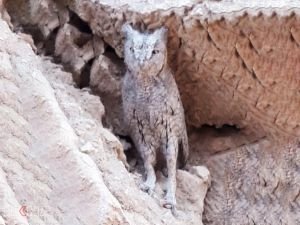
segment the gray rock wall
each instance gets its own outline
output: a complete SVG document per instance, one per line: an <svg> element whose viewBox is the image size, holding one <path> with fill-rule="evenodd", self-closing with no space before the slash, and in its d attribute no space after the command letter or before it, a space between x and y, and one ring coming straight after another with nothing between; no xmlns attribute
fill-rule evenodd
<svg viewBox="0 0 300 225"><path fill-rule="evenodd" d="M181 94L186 114L191 150L190 166L202 164L207 165L212 174L212 185L208 193L204 207L204 224L298 224L300 219L297 213L300 207L299 167L300 103L299 89L300 57L300 5L298 1L240 1L236 0L230 1L129 1L65 0L61 1L43 0L38 4L32 0L6 0L6 6L15 27L32 34L39 52L45 52L53 56L71 72L78 86L89 86L100 96L105 108L106 123L111 125L115 133L127 134L121 122L122 115L120 105L120 83L124 69L122 61L123 49L123 39L120 30L123 23L130 22L139 30L150 30L165 25L169 31L168 42L169 62L174 72ZM138 202L128 203L137 197L125 198L110 173L114 174L109 162L105 164L109 173L103 173L104 179L125 210L125 214L132 222L162 224L168 224L177 220L163 220L159 208L148 210L140 209ZM188 196L180 195L182 206L186 207L192 212L191 221L196 224L200 217L194 216L202 210L196 207L190 210ZM150 208L155 207L152 201L148 198ZM142 215L137 219L133 219L133 215Z"/></svg>

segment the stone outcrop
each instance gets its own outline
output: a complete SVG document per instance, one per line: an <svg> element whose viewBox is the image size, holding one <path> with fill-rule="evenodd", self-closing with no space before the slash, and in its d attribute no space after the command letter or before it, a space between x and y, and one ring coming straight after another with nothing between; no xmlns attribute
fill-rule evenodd
<svg viewBox="0 0 300 225"><path fill-rule="evenodd" d="M89 1L71 2L68 6L88 23L95 34L103 37L104 41L114 48L118 56L122 57L122 37L120 33L120 28L123 23L128 21L143 29L152 29L163 25L169 28L169 44L170 62L176 74L176 78L181 92L189 125L199 127L204 124L213 125L218 127L226 124L235 126L249 133L255 133L260 136L267 134L279 136L300 136L299 126L300 120L298 110L300 102L298 90L300 85L298 75L300 70L298 58L300 58L298 26L299 20L297 5L290 2L278 3L279 10L275 5L267 9L261 9L268 3L262 4L257 1L257 6L253 3L244 6L234 2L230 3L222 2L209 2L182 7L160 8L160 4L153 8L150 3L143 6L144 12L140 12L142 7L137 4L131 4L127 7L109 3L95 4ZM123 1L122 5L128 2Z"/></svg>
<svg viewBox="0 0 300 225"><path fill-rule="evenodd" d="M154 199L138 189L138 185L141 180L140 173L129 173L126 169L127 164L121 143L111 132L102 126L102 118L104 114L104 108L98 97L90 94L88 89L81 90L74 87L74 83L71 74L63 71L61 66L52 63L49 58L38 56L34 53L26 35L14 34L10 29L7 23L0 19L0 99L1 103L0 110L1 125L0 146L0 225L33 224L57 225L70 224L78 225L89 224L187 224L202 224L203 201L209 184L209 171L203 167L192 167L191 172L183 171L178 171L178 189L179 217L175 218L170 211L161 207L159 202L163 195L163 176L159 180L161 184L157 186L158 190ZM190 188L197 190L190 196ZM188 193L190 199L185 198Z"/></svg>
<svg viewBox="0 0 300 225"><path fill-rule="evenodd" d="M81 92L74 88L71 76L47 60L39 57L34 54L29 44L11 32L6 23L0 21L1 32L0 36L1 62L0 72L1 82L1 139L1 153L0 157L1 165L1 209L0 214L5 224L99 224L111 224L110 221L124 223L126 220L119 203L106 186L97 165L89 156L79 151L81 146L91 143L95 144L93 150L99 152L111 149L106 143L101 124L101 118L105 110L98 99L85 92ZM99 132L87 133L91 128L95 129ZM115 167L123 167L117 161Z"/></svg>
<svg viewBox="0 0 300 225"><path fill-rule="evenodd" d="M297 75L300 71L298 59L300 39L299 32L299 5L294 1L267 1L263 3L256 1L241 4L237 1L206 1L199 3L192 1L179 2L171 1L148 3L121 1L61 1L58 5L55 1L43 0L41 4L36 4L31 1L21 1L26 3L22 12L15 11L14 4L8 1L8 7L13 15L13 20L28 25L38 25L46 40L55 29L59 29L56 41L55 55L61 56L63 64L68 64L73 72L77 74L82 72L83 67L88 64L91 59L103 54L108 47L114 49L116 56L122 57L123 39L119 29L126 22L130 22L141 30L152 29L164 25L169 29L169 61L175 73L186 111L188 124L194 127L200 127L204 124L220 127L225 124L235 126L252 135L293 136L297 138L300 134L300 118L297 110L300 104L298 91L300 83ZM93 53L93 41L96 37L101 40L99 45L101 50ZM74 33L69 41L64 39L72 29ZM79 32L83 25L92 32L88 34L83 31ZM81 23L70 15L75 13L81 19ZM80 35L81 41L75 42ZM30 15L24 17L24 12ZM89 76L85 72L82 76ZM74 25L78 26L77 30Z"/></svg>
<svg viewBox="0 0 300 225"><path fill-rule="evenodd" d="M164 25L169 29L168 42L169 62L174 72L186 113L191 151L189 166L207 165L212 174L212 186L208 193L204 207L204 224L299 224L300 220L296 212L300 209L299 169L300 103L300 31L300 3L292 0L241 1L237 0L205 1L153 1L65 0L41 0L38 5L35 0L6 0L6 6L15 30L20 29L32 34L39 52L45 52L55 57L56 61L62 63L67 70L71 71L78 87L90 87L93 93L99 95L105 108L105 126L111 126L115 134L126 135L126 128L122 124L122 113L120 101L120 84L124 71L123 58L123 38L120 31L123 24L128 21L139 30L151 30ZM153 203L147 198L148 210L141 212L136 198L125 198L117 187L118 182L111 178L114 173L110 161L103 160L98 164L110 171L101 173L105 182L124 210L123 215L134 224L148 223L159 224L174 223L173 219L162 220ZM91 141L81 148L97 162L99 155L88 149L97 149ZM199 202L189 199L187 194L181 193L179 197L185 207L191 207L184 198L194 203ZM185 177L186 181L197 179L182 171L178 174ZM191 209L193 221L199 221L195 211ZM116 150L122 160L122 151ZM124 170L124 175L133 177ZM122 184L131 188L131 183ZM189 181L194 184L201 181ZM75 33L68 37L68 32ZM111 149L118 149L117 144ZM97 116L93 111L91 117ZM129 204L132 199L137 202ZM183 184L182 188L190 189ZM133 221L133 215L137 216Z"/></svg>

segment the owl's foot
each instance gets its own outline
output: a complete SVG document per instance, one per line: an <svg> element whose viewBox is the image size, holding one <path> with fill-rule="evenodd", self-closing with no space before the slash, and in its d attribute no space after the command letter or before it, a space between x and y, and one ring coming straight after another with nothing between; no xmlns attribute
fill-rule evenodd
<svg viewBox="0 0 300 225"><path fill-rule="evenodd" d="M161 205L165 208L170 209L173 215L176 216L178 215L176 208L176 201L175 197L167 196L161 201Z"/></svg>
<svg viewBox="0 0 300 225"><path fill-rule="evenodd" d="M151 196L152 196L154 192L155 184L151 183L150 183L146 181L146 182L140 184L140 186L139 186L141 190L147 193Z"/></svg>
<svg viewBox="0 0 300 225"><path fill-rule="evenodd" d="M170 209L175 208L176 204L176 200L174 198L170 197L167 197L166 195L165 199L162 200L162 206L165 208Z"/></svg>

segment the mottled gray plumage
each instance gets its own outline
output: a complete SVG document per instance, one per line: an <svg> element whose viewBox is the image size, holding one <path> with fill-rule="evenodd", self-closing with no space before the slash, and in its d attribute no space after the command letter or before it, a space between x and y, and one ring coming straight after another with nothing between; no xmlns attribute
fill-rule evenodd
<svg viewBox="0 0 300 225"><path fill-rule="evenodd" d="M176 168L178 153L181 145L182 152L180 160L184 165L188 157L188 143L183 108L178 89L170 69L167 64L167 30L163 28L157 30L152 33L141 33L133 29L130 25L126 24L122 29L126 37L124 51L127 70L123 82L122 93L125 122L128 128L135 145L142 157L147 178L145 182L140 186L142 190L152 193L155 186L156 178L154 168L158 153L162 153L165 159L168 178L167 191L163 206L169 208L175 208L176 202L175 196L176 188Z"/></svg>

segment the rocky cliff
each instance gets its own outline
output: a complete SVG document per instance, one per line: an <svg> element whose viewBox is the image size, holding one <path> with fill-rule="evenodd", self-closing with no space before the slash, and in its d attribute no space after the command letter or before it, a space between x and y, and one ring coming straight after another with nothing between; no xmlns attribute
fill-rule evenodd
<svg viewBox="0 0 300 225"><path fill-rule="evenodd" d="M1 108L1 187L0 224L190 224L226 224L300 224L299 210L300 206L300 154L299 147L300 125L300 5L297 1L190 1L166 1L46 0L1 0L0 4L1 20L0 48ZM162 175L154 199L137 189L137 184L142 179L139 168L128 173L127 162L136 165L125 158L122 145L115 135L119 137L125 147L126 129L122 124L122 113L120 101L120 84L125 68L123 62L123 38L120 32L121 27L126 21L142 31L164 26L169 30L168 45L169 61L179 87L186 114L191 153L187 171L178 171L178 202L180 215L177 219L170 212L159 205L164 181ZM210 180L209 172L199 165L207 166L211 174L212 183L203 203ZM127 158L135 158L128 146Z"/></svg>

